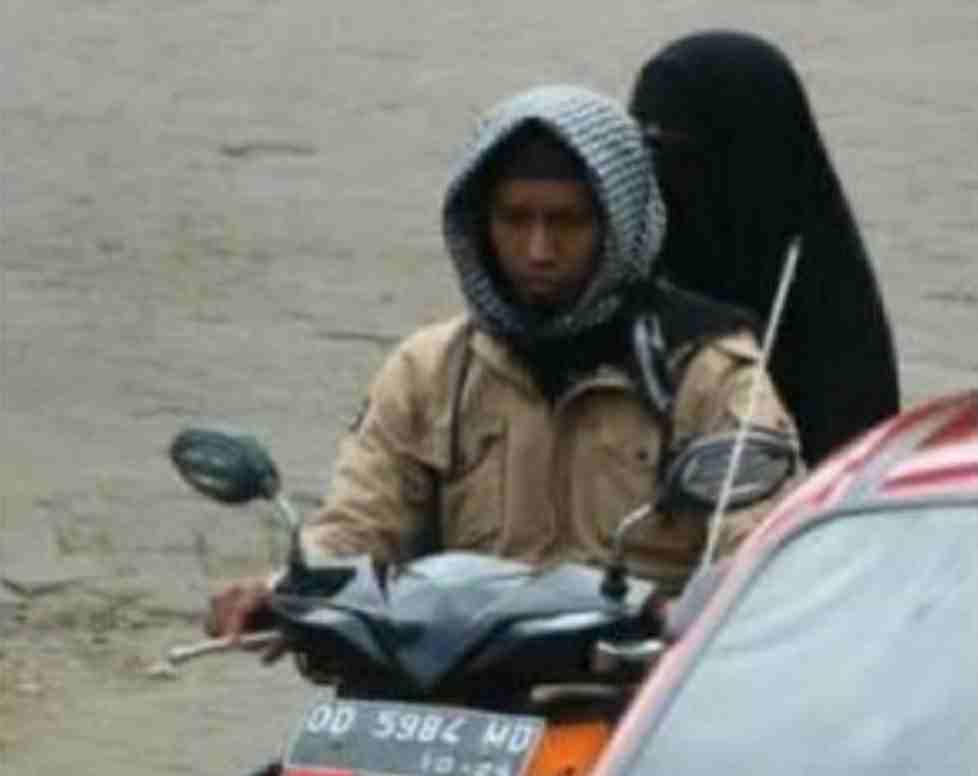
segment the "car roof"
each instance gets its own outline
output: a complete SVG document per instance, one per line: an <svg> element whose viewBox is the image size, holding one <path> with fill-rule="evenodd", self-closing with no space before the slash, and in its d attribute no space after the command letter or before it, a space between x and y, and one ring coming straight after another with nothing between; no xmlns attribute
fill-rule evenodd
<svg viewBox="0 0 978 776"><path fill-rule="evenodd" d="M879 425L854 441L819 466L775 511L767 522L768 526L786 520L799 521L811 518L818 511L903 498L946 497L978 492L978 389L930 400L902 413Z"/></svg>

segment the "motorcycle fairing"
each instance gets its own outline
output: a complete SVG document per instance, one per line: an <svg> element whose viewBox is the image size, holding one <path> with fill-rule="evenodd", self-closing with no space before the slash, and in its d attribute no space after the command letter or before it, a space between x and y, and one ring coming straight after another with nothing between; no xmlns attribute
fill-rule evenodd
<svg viewBox="0 0 978 776"><path fill-rule="evenodd" d="M629 594L619 601L600 594L603 572L581 564L568 563L538 571L525 564L467 552L451 552L428 557L396 569L378 569L368 555L351 558L337 564L355 571L345 586L329 597L278 595L273 605L288 636L297 644L315 644L330 653L367 661L372 669L381 669L405 677L420 690L429 690L456 673L491 670L516 655L532 654L538 671L554 672L570 663L578 664L595 639L636 629L644 602L654 587L650 583L630 579Z"/></svg>

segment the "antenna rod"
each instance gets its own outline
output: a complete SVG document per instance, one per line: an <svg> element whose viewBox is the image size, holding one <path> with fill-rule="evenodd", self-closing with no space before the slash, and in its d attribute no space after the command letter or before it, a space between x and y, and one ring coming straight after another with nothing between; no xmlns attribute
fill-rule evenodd
<svg viewBox="0 0 978 776"><path fill-rule="evenodd" d="M765 335L762 348L761 361L752 379L747 411L738 428L736 440L717 504L710 520L707 543L701 561L701 569L707 568L713 561L719 537L721 524L724 517L731 494L735 475L738 467L750 423L753 416L762 378L766 371L776 334L782 318L784 305L790 285L793 279L800 253L802 239L799 234L788 243L787 258L783 268Z"/></svg>

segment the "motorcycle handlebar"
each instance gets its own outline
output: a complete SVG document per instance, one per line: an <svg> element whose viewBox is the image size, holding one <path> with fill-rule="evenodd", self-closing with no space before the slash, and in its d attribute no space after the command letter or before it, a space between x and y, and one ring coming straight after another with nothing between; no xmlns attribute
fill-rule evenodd
<svg viewBox="0 0 978 776"><path fill-rule="evenodd" d="M205 655L220 653L236 650L260 649L271 645L281 639L281 635L277 629L246 634L234 639L226 637L204 640L190 644L176 645L167 651L164 658L167 665L173 667Z"/></svg>

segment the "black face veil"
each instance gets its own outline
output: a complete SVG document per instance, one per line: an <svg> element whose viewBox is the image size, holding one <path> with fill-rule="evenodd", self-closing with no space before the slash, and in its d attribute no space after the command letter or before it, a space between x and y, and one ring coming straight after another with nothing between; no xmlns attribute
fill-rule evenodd
<svg viewBox="0 0 978 776"><path fill-rule="evenodd" d="M647 131L670 215L660 266L671 279L696 291L749 309L765 321L770 310L790 239L801 234L803 248L772 359L770 372L799 425L805 459L813 464L858 432L898 410L897 364L890 331L875 276L849 205L820 137L801 82L781 51L754 36L732 32L708 32L691 35L669 45L643 65L632 91L630 110Z"/></svg>

